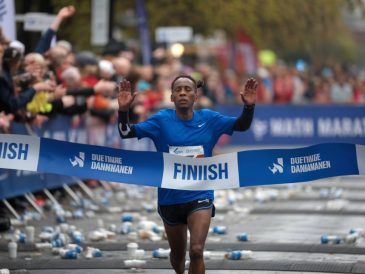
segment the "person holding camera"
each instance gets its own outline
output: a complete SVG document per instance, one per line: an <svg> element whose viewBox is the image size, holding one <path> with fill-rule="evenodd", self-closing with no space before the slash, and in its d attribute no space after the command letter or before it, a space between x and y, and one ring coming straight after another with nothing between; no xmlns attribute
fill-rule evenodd
<svg viewBox="0 0 365 274"><path fill-rule="evenodd" d="M2 64L2 69L0 75L0 111L4 111L7 113L16 113L20 109L25 108L28 102L30 102L37 91L49 91L54 89L54 85L48 82L39 82L25 88L21 88L19 92L16 91L19 86L14 84L14 77L17 73L21 65L22 55L20 51L11 47L9 47L4 50Z"/></svg>

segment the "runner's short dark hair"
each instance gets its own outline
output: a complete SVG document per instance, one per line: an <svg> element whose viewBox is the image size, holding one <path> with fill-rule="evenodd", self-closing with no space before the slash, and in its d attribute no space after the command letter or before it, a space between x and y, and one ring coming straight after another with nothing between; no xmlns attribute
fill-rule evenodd
<svg viewBox="0 0 365 274"><path fill-rule="evenodd" d="M183 74L178 76L172 81L171 86L171 91L173 91L173 88L176 81L181 78L186 78L190 80L194 83L195 87L195 91L197 91L197 89L202 87L204 85L204 81L200 80L196 80L192 77L189 75L188 75Z"/></svg>

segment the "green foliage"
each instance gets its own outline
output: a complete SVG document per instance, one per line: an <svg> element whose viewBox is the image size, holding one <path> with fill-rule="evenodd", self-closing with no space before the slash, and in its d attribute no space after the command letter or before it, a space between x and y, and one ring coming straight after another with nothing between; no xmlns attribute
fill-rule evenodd
<svg viewBox="0 0 365 274"><path fill-rule="evenodd" d="M234 38L238 30L242 30L252 37L258 48L263 49L272 49L285 59L306 58L304 59L325 61L335 58L344 59L349 58L354 59L354 44L343 22L341 11L346 1L342 0L243 0L218 0L174 1L148 1L148 9L151 29L161 26L178 25L185 25L192 26L195 33L210 34L212 30L219 28L224 30L230 38Z"/></svg>
<svg viewBox="0 0 365 274"><path fill-rule="evenodd" d="M354 43L349 32L344 25L341 11L344 7L351 8L358 4L358 0L228 0L146 0L146 5L152 39L156 27L163 26L192 26L195 33L199 33L207 36L217 29L223 29L229 38L234 39L239 29L251 36L258 49L272 49L282 58L289 60L301 58L311 61L326 62L334 59L355 61L356 51ZM90 22L91 0L51 0L55 13L62 7L70 4L75 5L77 11L74 17L67 20L62 25L58 34L58 39L67 39L79 50L90 49ZM119 24L123 37L134 38L138 39L138 32L136 28L123 26L119 23L124 10L135 8L135 0L114 1L114 22Z"/></svg>
<svg viewBox="0 0 365 274"><path fill-rule="evenodd" d="M64 39L68 40L78 51L82 50L86 50L90 49L90 41L91 33L90 29L91 21L91 1L63 0L50 0L53 6L55 15L63 7L69 5L74 5L76 8L76 12L73 17L66 19L62 24L57 34L57 37L59 40Z"/></svg>

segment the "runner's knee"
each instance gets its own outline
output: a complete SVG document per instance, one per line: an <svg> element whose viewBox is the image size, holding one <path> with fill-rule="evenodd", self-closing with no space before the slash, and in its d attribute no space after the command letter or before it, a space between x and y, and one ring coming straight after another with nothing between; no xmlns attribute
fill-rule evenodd
<svg viewBox="0 0 365 274"><path fill-rule="evenodd" d="M191 245L189 252L190 259L193 260L195 259L199 259L203 258L203 254L204 250L203 245L199 244L195 244Z"/></svg>
<svg viewBox="0 0 365 274"><path fill-rule="evenodd" d="M185 260L185 252L186 252L185 250L181 251L175 251L171 250L170 255L171 262L172 261L178 263L183 260Z"/></svg>

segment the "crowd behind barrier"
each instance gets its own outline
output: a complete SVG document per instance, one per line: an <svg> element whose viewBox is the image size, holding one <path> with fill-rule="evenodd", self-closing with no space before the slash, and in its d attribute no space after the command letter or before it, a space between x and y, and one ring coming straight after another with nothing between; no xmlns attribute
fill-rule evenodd
<svg viewBox="0 0 365 274"><path fill-rule="evenodd" d="M0 32L0 59L2 63L0 78L0 133L13 133L36 134L45 137L117 147L121 144L115 124L117 119L117 82L127 78L131 83L134 91L139 92L129 116L132 122L142 121L158 109L173 106L170 100L170 87L172 79L182 73L204 80L205 84L199 91L198 107L216 108L235 115L240 112L230 107L224 107L225 103L233 105L240 102L239 93L246 78L250 76L257 78L259 82L256 114L252 130L245 134L237 134L230 140L231 144L255 144L265 141L274 144L308 144L323 141L336 141L364 143L364 135L365 71L351 66L340 65L332 66L308 66L301 70L281 62L268 66L263 66L259 64L256 75L240 74L231 69L220 67L213 62L200 61L191 66L185 65L181 59L174 57L167 49L159 48L153 50L152 65L138 65L138 53L126 47L124 43L111 40L105 47L100 57L89 51L77 52L70 43L64 40L59 41L51 48L51 42L62 22L75 13L75 8L70 5L61 9L48 30L44 33L35 49L27 49L21 41L10 41ZM15 172L11 175L6 171L0 171L0 187L7 190L2 192L11 197L18 195L25 191L32 191L27 187L37 185L38 189L45 187L56 187L48 185L48 176ZM122 148L148 150L153 149L152 143L126 141ZM69 178L61 178L58 182L69 182ZM320 120L324 116L331 120ZM222 138L221 144L228 142ZM12 182L4 185L5 181Z"/></svg>

